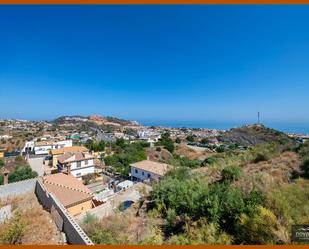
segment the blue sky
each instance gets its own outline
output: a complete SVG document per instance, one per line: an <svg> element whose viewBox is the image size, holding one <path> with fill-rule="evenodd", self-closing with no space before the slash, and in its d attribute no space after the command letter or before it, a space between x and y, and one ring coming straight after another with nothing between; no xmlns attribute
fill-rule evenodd
<svg viewBox="0 0 309 249"><path fill-rule="evenodd" d="M51 119L61 115L79 114L84 115L94 114L110 115L139 120L180 120L229 122L233 121L250 122L256 120L256 114L259 110L265 122L288 122L309 123L309 6L239 6L143 6L133 5L131 6L0 6L0 117L5 118Z"/></svg>

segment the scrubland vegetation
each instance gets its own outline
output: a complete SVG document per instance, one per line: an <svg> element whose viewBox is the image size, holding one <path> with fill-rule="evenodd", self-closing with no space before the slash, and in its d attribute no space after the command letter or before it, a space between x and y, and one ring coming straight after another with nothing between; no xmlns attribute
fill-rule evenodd
<svg viewBox="0 0 309 249"><path fill-rule="evenodd" d="M0 244L24 244L33 245L56 244L61 244L62 242L61 235L52 219L50 214L42 208L37 199L34 193L30 193L25 195L17 197L6 199L2 199L0 202L0 208L7 205L11 205L11 211L12 209L11 217L7 219L2 223L0 225Z"/></svg>
<svg viewBox="0 0 309 249"><path fill-rule="evenodd" d="M114 171L115 172L127 177L130 171L130 167L129 165L134 162L140 161L146 159L145 147L150 146L146 143L142 142L136 142L129 144L131 143L126 142L122 139L118 139L115 144L112 145L115 152L113 155L107 156L104 159L106 165L112 166Z"/></svg>
<svg viewBox="0 0 309 249"><path fill-rule="evenodd" d="M182 245L191 244L290 244L291 224L309 224L309 142L302 145L288 141L277 141L259 144L244 151L233 149L212 155L203 161L193 160L175 155L168 162L176 166L175 170L169 173L159 182L154 185L151 193L143 199L135 214L116 214L125 218L109 218L114 220L106 223L95 219L84 225L87 233L95 243L120 244L178 244ZM139 221L147 228L141 237L135 236L133 240L127 237L134 221Z"/></svg>
<svg viewBox="0 0 309 249"><path fill-rule="evenodd" d="M18 157L15 157L14 161L12 161L5 167L10 169L9 172L8 179L9 183L11 183L23 180L34 178L38 176L37 172L32 170L28 163L20 156L16 156ZM0 160L0 171L4 166L4 161ZM0 178L0 185L3 184L3 176L1 173Z"/></svg>

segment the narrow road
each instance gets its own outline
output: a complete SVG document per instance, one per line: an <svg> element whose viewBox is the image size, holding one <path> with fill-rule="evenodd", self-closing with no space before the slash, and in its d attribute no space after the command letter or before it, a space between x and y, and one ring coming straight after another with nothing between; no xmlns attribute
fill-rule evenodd
<svg viewBox="0 0 309 249"><path fill-rule="evenodd" d="M28 162L30 166L32 169L33 170L37 172L39 176L43 176L44 172L44 167L43 160L45 156L41 156L43 157L30 158L29 157Z"/></svg>

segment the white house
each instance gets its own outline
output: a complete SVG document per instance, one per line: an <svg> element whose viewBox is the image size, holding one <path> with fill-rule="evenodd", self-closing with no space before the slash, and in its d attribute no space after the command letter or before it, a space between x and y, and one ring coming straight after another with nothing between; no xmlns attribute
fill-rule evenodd
<svg viewBox="0 0 309 249"><path fill-rule="evenodd" d="M57 158L58 162L57 166L58 170L58 172L61 172L72 175L79 179L81 179L83 175L84 176L90 174L94 174L95 170L94 160L95 158L94 156L87 152L67 152Z"/></svg>
<svg viewBox="0 0 309 249"><path fill-rule="evenodd" d="M33 148L34 154L39 155L43 155L48 154L50 150L56 149L60 149L66 147L72 147L73 143L72 140L65 140L61 141L56 141L58 142L52 141L43 141L35 142Z"/></svg>
<svg viewBox="0 0 309 249"><path fill-rule="evenodd" d="M33 151L34 146L35 142L33 141L27 141L25 144L24 148L22 149L22 153L31 153L29 152Z"/></svg>
<svg viewBox="0 0 309 249"><path fill-rule="evenodd" d="M156 162L148 160L144 160L139 162L133 163L130 165L131 169L131 176L132 180L141 181L146 181L144 180L151 181L157 181L161 179L167 172L173 168L173 167L174 166L163 163Z"/></svg>

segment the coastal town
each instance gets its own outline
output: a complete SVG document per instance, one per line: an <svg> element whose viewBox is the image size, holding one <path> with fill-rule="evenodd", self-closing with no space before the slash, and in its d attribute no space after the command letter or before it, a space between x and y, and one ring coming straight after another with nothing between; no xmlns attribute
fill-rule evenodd
<svg viewBox="0 0 309 249"><path fill-rule="evenodd" d="M203 161L220 144L216 138L222 131L207 129L196 129L156 127L143 126L134 121L130 121L109 117L105 118L97 115L92 115L88 117L74 116L61 117L51 122L41 121L13 120L15 119L0 120L0 144L1 175L0 182L4 187L0 195L1 199L12 198L34 193L39 204L51 213L51 207L47 207L39 193L41 190L47 195L53 195L77 222L81 222L86 215L95 215L99 220L111 215L121 207L124 211L137 203L147 193L151 190L152 183L158 181L175 166L163 162L172 157L172 151L167 150L160 142L162 134L168 134L170 145L174 146L172 141L177 141L179 147L184 147ZM113 166L109 159L117 153L118 145L127 144L129 147L131 143L141 145L142 154L139 161L133 159L129 164L130 169L125 173ZM77 243L65 234L63 224L57 224L56 230L63 235L56 238L57 243ZM11 203L0 208L2 222L11 216ZM198 147L187 145L189 141L193 144L200 139L208 139L206 144L211 145L211 149L204 147ZM31 191L27 188L19 188L19 183L23 185L29 181ZM11 186L7 192L5 186ZM28 170L31 174L23 174ZM11 177L21 172L17 177Z"/></svg>
<svg viewBox="0 0 309 249"><path fill-rule="evenodd" d="M166 175L180 167L185 166L190 168L195 173L203 172L204 168L219 154L230 151L236 151L244 153L258 142L259 137L255 134L250 138L248 131L272 131L259 124L243 126L241 130L233 129L229 131L209 129L170 128L166 127L144 126L135 121L130 121L112 117L102 117L95 114L87 117L75 116L65 116L52 121L0 120L1 165L0 222L4 222L12 216L13 211L13 201L17 199L30 198L40 209L44 216L53 223L51 238L42 239L41 243L68 244L89 244L93 243L86 233L81 228L90 217L100 220L109 219L118 212L125 213L142 208L147 202L147 197L152 190L153 185L161 181ZM302 144L309 138L306 134L281 134L287 138ZM25 207L16 205L23 213ZM24 239L20 238L16 243L22 243ZM211 172L212 178L218 173ZM271 142L276 138L270 138ZM240 136L237 132L242 132Z"/></svg>

